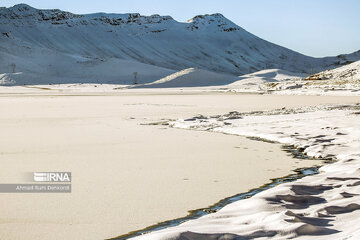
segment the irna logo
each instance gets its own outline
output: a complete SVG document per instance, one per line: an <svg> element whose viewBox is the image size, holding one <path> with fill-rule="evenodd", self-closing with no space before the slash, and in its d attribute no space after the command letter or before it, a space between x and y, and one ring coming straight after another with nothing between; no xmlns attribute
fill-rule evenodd
<svg viewBox="0 0 360 240"><path fill-rule="evenodd" d="M33 173L34 181L37 182L71 182L71 173L69 172L35 172Z"/></svg>

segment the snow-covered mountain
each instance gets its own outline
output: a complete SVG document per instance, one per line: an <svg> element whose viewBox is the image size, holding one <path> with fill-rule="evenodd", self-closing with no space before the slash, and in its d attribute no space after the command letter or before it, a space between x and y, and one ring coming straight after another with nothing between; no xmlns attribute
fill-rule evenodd
<svg viewBox="0 0 360 240"><path fill-rule="evenodd" d="M184 69L193 68L234 75L240 75L265 69L276 68L294 72L311 73L334 67L360 59L360 52L336 57L318 58L313 58L271 43L257 37L238 26L220 14L204 15L194 17L186 23L177 22L169 16L142 16L138 14L112 14L100 13L80 15L58 10L39 10L23 4L8 8L0 8L0 75L0 84L24 84L86 82L97 82L127 84L133 81L133 73L137 71L139 83L149 83L163 78Z"/></svg>

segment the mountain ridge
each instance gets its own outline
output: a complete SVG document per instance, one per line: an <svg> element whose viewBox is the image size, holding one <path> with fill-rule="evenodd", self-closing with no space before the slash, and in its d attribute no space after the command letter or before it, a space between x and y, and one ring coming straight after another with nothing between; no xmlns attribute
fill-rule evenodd
<svg viewBox="0 0 360 240"><path fill-rule="evenodd" d="M8 60L0 57L0 73L11 73L11 60L17 65L17 71L24 73L42 74L30 61L35 61L28 56L43 51L50 51L55 54L48 54L53 58L53 62L72 61L68 59L68 55L91 59L92 64L98 65L113 59L138 62L145 64L176 71L193 67L210 71L234 75L241 75L265 69L276 68L294 72L300 72L310 74L331 68L360 59L360 52L324 58L313 58L269 42L254 35L237 25L219 13L194 16L186 22L178 22L171 17L158 15L144 16L137 13L117 14L98 13L88 14L75 14L56 9L40 10L25 4L20 4L9 8L0 8L0 43L4 47L0 47L0 54L8 56ZM43 61L39 61L38 67L47 70L48 76L65 74L46 65ZM81 71L88 71L84 64L74 60L72 66L79 76ZM109 78L105 72L100 79L92 79L101 82L107 82ZM23 60L16 64L19 58ZM112 77L110 82L116 82Z"/></svg>

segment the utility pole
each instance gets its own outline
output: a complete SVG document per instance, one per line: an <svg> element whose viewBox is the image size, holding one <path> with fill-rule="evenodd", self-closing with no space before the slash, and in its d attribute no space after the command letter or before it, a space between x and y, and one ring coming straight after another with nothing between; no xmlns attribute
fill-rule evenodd
<svg viewBox="0 0 360 240"><path fill-rule="evenodd" d="M138 84L137 79L137 74L139 73L135 72L133 73L134 75L134 83L133 81L134 85Z"/></svg>

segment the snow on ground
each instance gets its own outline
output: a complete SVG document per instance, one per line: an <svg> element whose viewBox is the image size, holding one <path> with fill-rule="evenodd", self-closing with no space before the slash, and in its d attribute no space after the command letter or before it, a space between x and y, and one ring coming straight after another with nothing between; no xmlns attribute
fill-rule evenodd
<svg viewBox="0 0 360 240"><path fill-rule="evenodd" d="M305 74L300 74L288 72L281 70L266 70L241 76L240 80L223 87L223 91L242 92L254 92L278 94L303 95L360 95L360 61L334 69L325 71L305 78Z"/></svg>
<svg viewBox="0 0 360 240"><path fill-rule="evenodd" d="M231 75L221 74L201 69L192 68L188 68L175 73L158 80L151 83L135 86L142 88L163 88L186 87L195 87L210 86L214 86L223 85L233 81L237 78Z"/></svg>
<svg viewBox="0 0 360 240"><path fill-rule="evenodd" d="M101 60L88 58L79 59L74 56L65 56L57 53L56 59L62 58L67 60L58 66L50 53L46 51L48 58L48 62L51 70L42 67L38 68L34 68L25 61L23 66L33 70L22 72L0 74L0 85L10 86L13 85L24 85L36 87L40 87L59 90L64 89L68 91L86 91L97 92L118 91L124 89L155 88L191 88L198 91L214 91L244 93L279 94L292 95L339 95L356 96L360 95L360 82L357 71L359 71L360 61L345 67L324 72L336 72L335 79L319 80L304 80L305 75L300 73L293 73L288 71L277 69L270 69L244 75L238 77L231 75L217 73L206 70L195 68L190 68L179 71L175 71L141 63L126 60L114 59ZM30 56L33 58L32 64L43 66L47 63L42 59L45 55L34 54ZM139 84L134 85L134 72L137 72L136 82ZM347 75L350 70L353 75L349 77L341 77ZM34 84L27 85L26 82L30 79ZM59 75L53 74L57 72L62 72ZM86 81L83 81L84 76L86 77ZM340 72L341 68L346 70ZM72 59L77 59L75 63Z"/></svg>
<svg viewBox="0 0 360 240"><path fill-rule="evenodd" d="M307 107L295 109L282 109L264 112L241 113L235 112L220 116L207 117L201 116L169 122L172 127L195 130L212 131L222 133L256 137L296 146L300 150L304 151L308 156L326 159L337 159L338 161L320 168L320 174L306 177L294 182L282 184L260 193L249 199L241 200L228 205L219 211L184 223L178 226L147 234L135 239L162 240L168 239L177 240L190 239L194 240L211 239L252 239L256 238L287 239L291 238L306 239L360 239L360 231L357 224L360 216L360 157L360 104L346 105Z"/></svg>
<svg viewBox="0 0 360 240"><path fill-rule="evenodd" d="M259 91L263 90L262 85L266 83L272 83L288 81L295 80L300 80L306 76L306 74L294 73L287 71L279 69L268 69L253 73L240 76L239 75L238 79L234 82L225 86L230 89L239 89L247 91Z"/></svg>
<svg viewBox="0 0 360 240"><path fill-rule="evenodd" d="M312 75L306 78L305 80L327 80L340 81L338 80L356 81L356 80L360 81L360 61L356 61L356 62L337 68L336 69L328 70Z"/></svg>

